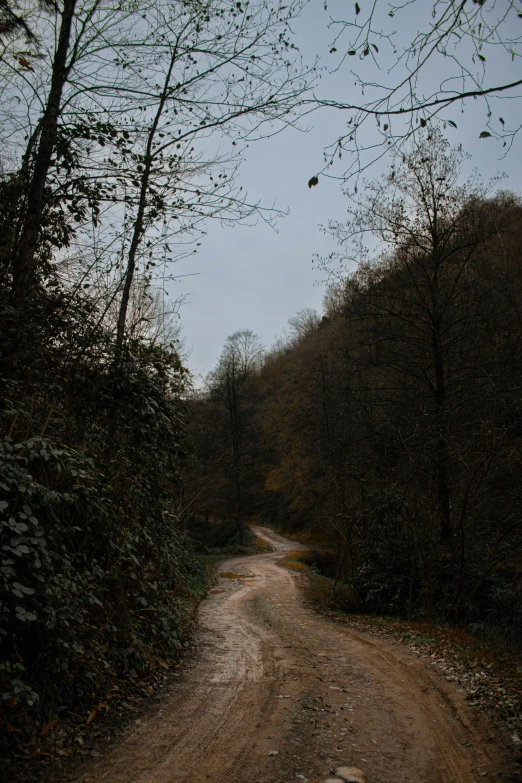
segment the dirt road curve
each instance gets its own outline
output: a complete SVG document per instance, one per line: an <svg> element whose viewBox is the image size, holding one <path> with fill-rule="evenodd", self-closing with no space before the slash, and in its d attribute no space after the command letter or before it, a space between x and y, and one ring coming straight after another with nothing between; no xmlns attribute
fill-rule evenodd
<svg viewBox="0 0 522 783"><path fill-rule="evenodd" d="M230 575L221 577L214 593L200 606L199 652L180 682L148 716L132 728L117 746L98 760L78 779L85 783L264 783L308 781L320 783L340 764L354 765L365 771L368 783L457 783L506 778L502 751L485 726L476 725L458 688L443 681L407 651L317 616L300 599L292 573L277 564L282 555L299 547L264 527L255 530L270 542L275 552L230 560L220 567ZM244 574L247 578L234 578L232 574Z"/></svg>

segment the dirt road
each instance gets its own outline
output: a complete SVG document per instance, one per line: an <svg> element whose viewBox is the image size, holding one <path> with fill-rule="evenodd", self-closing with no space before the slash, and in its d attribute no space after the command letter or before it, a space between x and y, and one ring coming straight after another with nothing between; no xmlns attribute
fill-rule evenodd
<svg viewBox="0 0 522 783"><path fill-rule="evenodd" d="M225 561L217 587L200 608L199 652L179 683L149 715L131 729L117 746L98 760L78 779L85 783L225 783L267 783L299 781L322 782L338 765L354 765L365 772L368 783L465 783L493 778L506 779L505 761L499 745L471 715L462 692L427 669L426 665L398 647L322 618L311 611L299 596L292 573L278 565L278 559L299 546L265 528L257 528L257 533L269 541L275 552Z"/></svg>

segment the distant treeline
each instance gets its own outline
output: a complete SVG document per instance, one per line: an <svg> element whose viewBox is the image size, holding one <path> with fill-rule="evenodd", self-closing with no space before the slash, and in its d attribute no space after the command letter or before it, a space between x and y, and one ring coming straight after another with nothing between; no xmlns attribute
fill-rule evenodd
<svg viewBox="0 0 522 783"><path fill-rule="evenodd" d="M292 532L314 529L334 554L333 584L347 610L461 622L521 639L522 611L522 204L513 194L489 191L476 177L464 185L458 183L463 154L433 131L425 134L405 157L397 156L388 174L352 197L349 223L329 227L343 243L370 231L381 239L381 253L367 253L356 240L359 265L350 275L342 269L353 256L329 258L324 265L335 273L322 320L306 310L291 321L293 335L264 355L252 332L238 332L230 338L204 393L193 403L192 436L196 445L193 485L218 508L235 515L239 525L251 514Z"/></svg>

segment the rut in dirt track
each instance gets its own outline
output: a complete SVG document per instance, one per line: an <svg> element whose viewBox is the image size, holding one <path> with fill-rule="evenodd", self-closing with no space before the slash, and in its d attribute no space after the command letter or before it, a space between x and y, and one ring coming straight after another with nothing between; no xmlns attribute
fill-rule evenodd
<svg viewBox="0 0 522 783"><path fill-rule="evenodd" d="M227 560L220 568L230 576L220 578L217 588L202 604L199 613L198 654L177 685L145 719L126 733L122 741L80 776L81 783L215 783L269 783L305 780L320 783L337 765L354 765L365 771L368 783L474 783L507 772L502 749L484 725L479 725L466 706L463 693L431 672L425 664L398 647L317 616L301 599L292 573L278 565L279 558L300 547L266 528L254 528L274 548L272 553Z"/></svg>

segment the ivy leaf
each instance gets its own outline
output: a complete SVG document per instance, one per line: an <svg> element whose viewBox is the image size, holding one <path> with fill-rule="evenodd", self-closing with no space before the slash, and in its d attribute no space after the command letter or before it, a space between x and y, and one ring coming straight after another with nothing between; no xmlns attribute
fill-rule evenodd
<svg viewBox="0 0 522 783"><path fill-rule="evenodd" d="M425 119L424 118L420 118L420 124L423 128L427 126L427 123Z"/></svg>
<svg viewBox="0 0 522 783"><path fill-rule="evenodd" d="M23 595L31 595L35 593L34 589L23 586L20 582L13 582L12 588L12 592L19 597L23 597Z"/></svg>
<svg viewBox="0 0 522 783"><path fill-rule="evenodd" d="M313 176L308 182L308 187L311 188L317 185L318 185L318 178L317 176Z"/></svg>
<svg viewBox="0 0 522 783"><path fill-rule="evenodd" d="M499 120L503 127L505 124L505 122L503 118L501 117L500 116Z"/></svg>
<svg viewBox="0 0 522 783"><path fill-rule="evenodd" d="M491 133L487 131L482 131L479 136L479 138L487 138L491 136Z"/></svg>
<svg viewBox="0 0 522 783"><path fill-rule="evenodd" d="M457 128L457 124L453 121L452 120L448 120L448 124L455 128Z"/></svg>
<svg viewBox="0 0 522 783"><path fill-rule="evenodd" d="M349 50L348 53L349 56L353 56L357 54L356 50Z"/></svg>
<svg viewBox="0 0 522 783"><path fill-rule="evenodd" d="M379 50L378 49L377 44L376 46L373 42L371 45L377 54Z"/></svg>
<svg viewBox="0 0 522 783"><path fill-rule="evenodd" d="M27 611L24 607L16 606L15 609L17 619L21 620L22 622L33 621L37 619L37 615L35 613Z"/></svg>
<svg viewBox="0 0 522 783"><path fill-rule="evenodd" d="M355 10L356 16L359 15L361 9L360 8L359 4L356 1L355 6Z"/></svg>

